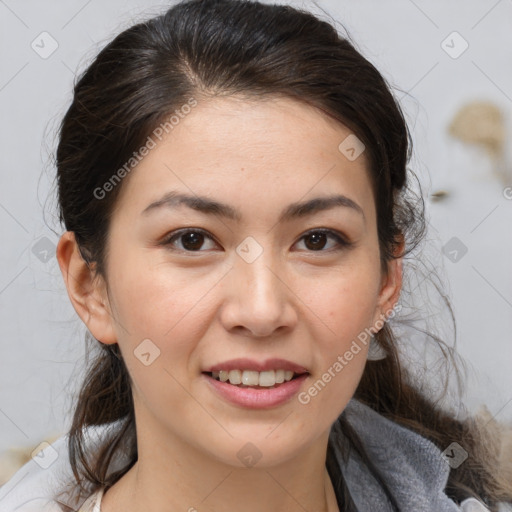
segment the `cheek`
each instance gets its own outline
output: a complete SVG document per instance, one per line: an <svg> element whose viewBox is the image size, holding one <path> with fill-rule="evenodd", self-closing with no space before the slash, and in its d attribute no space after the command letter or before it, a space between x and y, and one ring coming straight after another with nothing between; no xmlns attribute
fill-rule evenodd
<svg viewBox="0 0 512 512"><path fill-rule="evenodd" d="M187 321L187 317L193 316L194 306L198 304L206 286L188 278L181 272L166 272L164 266L146 267L142 265L132 266L127 262L115 275L112 285L117 311L120 315L118 319L126 328L129 333L162 339L167 335L180 328L180 324Z"/></svg>
<svg viewBox="0 0 512 512"><path fill-rule="evenodd" d="M156 369L160 367L168 372L161 375L164 380L171 378L170 384L175 393L180 392L170 375L174 376L181 381L189 372L194 370L195 359L191 357L208 328L213 308L211 301L212 295L206 294L219 280L218 275L194 275L182 269L173 269L163 264L147 266L126 260L122 265L118 266L112 274L112 291L116 307L116 329L120 345L129 369L141 386L148 387L155 385L149 376L155 374ZM151 355L145 357L151 360L156 356L150 368L143 368L136 356L147 352Z"/></svg>
<svg viewBox="0 0 512 512"><path fill-rule="evenodd" d="M316 323L322 326L327 335L319 338L329 347L333 350L341 350L362 332L371 326L378 299L378 273L372 268L367 266L360 269L347 270L343 269L338 276L334 275L328 280L322 281L322 286L317 288L314 292L304 290L308 298L307 303L310 310L320 319Z"/></svg>

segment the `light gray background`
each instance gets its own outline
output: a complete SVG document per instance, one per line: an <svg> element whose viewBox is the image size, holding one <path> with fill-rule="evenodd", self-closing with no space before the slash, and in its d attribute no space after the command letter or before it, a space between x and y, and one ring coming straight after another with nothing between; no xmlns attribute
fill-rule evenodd
<svg viewBox="0 0 512 512"><path fill-rule="evenodd" d="M431 253L456 310L458 348L471 367L466 405L474 411L483 402L499 420L512 419L512 227L512 200L505 198L504 185L490 175L490 162L484 153L448 137L446 126L462 103L475 99L491 100L503 109L507 117L508 141L511 137L512 83L512 4L511 0L434 1L320 0L319 7L310 2L286 2L296 6L303 5L321 15L323 9L346 26L361 51L397 89L415 141L415 155L411 165L421 179L427 193L446 188L452 194L441 203L427 203L430 226ZM169 3L135 0L83 1L0 0L0 103L1 107L0 268L0 451L12 445L37 443L54 433L64 432L69 422L69 410L73 387L79 380L84 347L84 328L69 302L53 251L58 238L45 223L62 233L55 220L55 204L48 195L55 170L49 158L58 124L70 101L74 74L82 69L107 41L132 23L163 11ZM455 30L469 43L469 48L455 60L440 45ZM441 249L454 236L469 250L456 264L442 255ZM43 58L30 46L34 42L48 51L51 40L39 34L47 31L59 46L48 58ZM50 214L43 220L43 205ZM508 147L508 168L512 165Z"/></svg>

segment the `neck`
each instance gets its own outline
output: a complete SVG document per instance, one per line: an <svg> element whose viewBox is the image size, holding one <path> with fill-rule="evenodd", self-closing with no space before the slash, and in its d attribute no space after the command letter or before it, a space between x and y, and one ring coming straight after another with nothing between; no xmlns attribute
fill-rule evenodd
<svg viewBox="0 0 512 512"><path fill-rule="evenodd" d="M336 497L325 464L328 433L324 433L311 445L299 453L294 458L270 467L256 465L252 467L236 467L225 464L182 442L159 443L157 436L138 436L138 461L121 479L105 493L101 506L102 512L150 510L156 512L174 510L193 512L245 510L243 512L302 512L309 510L328 512L338 512Z"/></svg>

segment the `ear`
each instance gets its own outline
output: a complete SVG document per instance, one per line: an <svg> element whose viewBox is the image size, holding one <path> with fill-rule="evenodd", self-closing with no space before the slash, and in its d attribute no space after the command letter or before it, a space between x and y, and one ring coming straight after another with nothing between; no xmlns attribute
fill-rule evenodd
<svg viewBox="0 0 512 512"><path fill-rule="evenodd" d="M388 273L383 275L379 295L373 326L380 319L385 320L390 314L392 310L396 305L399 299L402 286L403 256L404 243L404 238L402 234L400 244L397 249L396 256L400 255L400 257L395 258L388 262Z"/></svg>
<svg viewBox="0 0 512 512"><path fill-rule="evenodd" d="M94 271L83 258L79 251L78 246L73 232L67 231L61 237L57 246L56 255L66 286L68 295L75 310L96 340L109 344L117 343L114 327L114 320L111 313L105 282L101 276L96 275Z"/></svg>

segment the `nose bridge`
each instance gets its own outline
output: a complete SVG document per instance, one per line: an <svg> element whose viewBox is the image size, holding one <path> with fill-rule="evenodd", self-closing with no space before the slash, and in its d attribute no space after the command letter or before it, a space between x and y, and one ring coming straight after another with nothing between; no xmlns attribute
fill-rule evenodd
<svg viewBox="0 0 512 512"><path fill-rule="evenodd" d="M254 308L261 309L276 307L281 298L281 282L277 277L278 269L279 265L273 252L269 247L264 250L262 246L258 254L254 246L249 248L248 257L239 256L243 250L243 246L237 250L239 257L236 262L234 270L236 271L237 276L236 280L245 284L240 289L240 293L244 296L244 300Z"/></svg>
<svg viewBox="0 0 512 512"><path fill-rule="evenodd" d="M284 278L279 275L282 271L282 267L275 252L270 249L265 248L254 240L244 240L237 249L237 253L231 273L232 284L230 300L224 318L227 327L244 327L251 331L253 335L268 336L276 329L291 322L293 318L290 306L287 302L287 288L284 283Z"/></svg>

